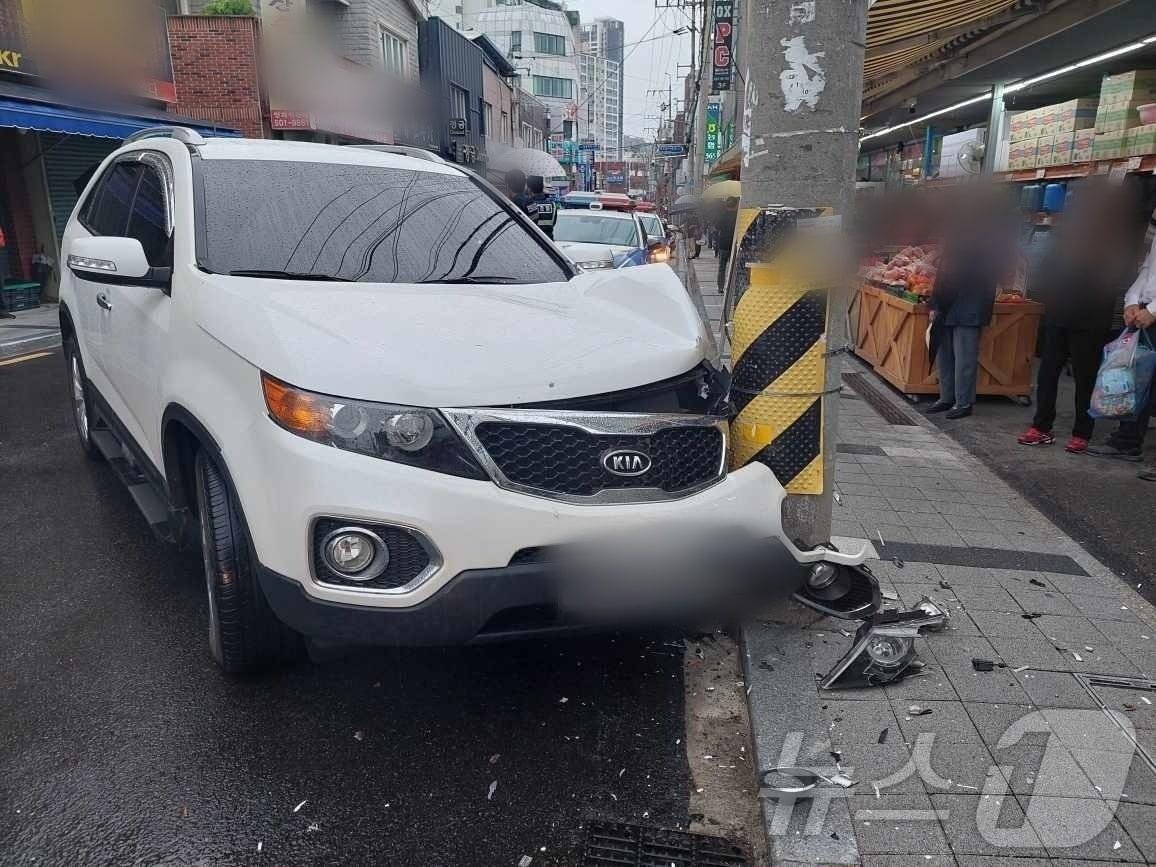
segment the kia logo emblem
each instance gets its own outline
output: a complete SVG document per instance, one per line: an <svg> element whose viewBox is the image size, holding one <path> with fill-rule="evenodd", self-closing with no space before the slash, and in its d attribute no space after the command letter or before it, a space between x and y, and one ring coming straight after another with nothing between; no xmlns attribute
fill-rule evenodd
<svg viewBox="0 0 1156 867"><path fill-rule="evenodd" d="M646 453L636 450L623 449L607 452L602 459L602 464L605 470L617 476L632 477L643 475L651 469L652 463L651 458Z"/></svg>

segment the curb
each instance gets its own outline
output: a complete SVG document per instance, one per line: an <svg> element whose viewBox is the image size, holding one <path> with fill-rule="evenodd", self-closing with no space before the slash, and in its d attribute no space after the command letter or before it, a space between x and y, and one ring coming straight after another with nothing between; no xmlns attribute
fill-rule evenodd
<svg viewBox="0 0 1156 867"><path fill-rule="evenodd" d="M741 629L741 655L748 692L747 703L758 774L783 763L822 767L833 764L826 725L817 694L812 661L807 649L807 634L801 625L787 622L759 621L744 624ZM759 798L770 861L775 865L796 863L841 865L861 863L847 797L828 800L799 799L792 807L767 798ZM827 811L819 833L808 832L811 810L825 802ZM775 614L788 618L797 613L789 609Z"/></svg>
<svg viewBox="0 0 1156 867"><path fill-rule="evenodd" d="M6 342L0 343L0 358L10 358L38 351L56 348L62 345L61 334L57 331L49 334L39 335Z"/></svg>

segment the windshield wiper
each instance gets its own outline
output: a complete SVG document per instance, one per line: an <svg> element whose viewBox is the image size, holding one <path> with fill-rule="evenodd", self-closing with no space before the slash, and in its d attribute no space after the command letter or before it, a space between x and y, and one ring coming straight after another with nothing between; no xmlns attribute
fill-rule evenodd
<svg viewBox="0 0 1156 867"><path fill-rule="evenodd" d="M461 276L463 277L439 278L417 281L416 285L437 284L525 284L529 282L517 278L501 276Z"/></svg>
<svg viewBox="0 0 1156 867"><path fill-rule="evenodd" d="M249 269L230 270L229 276L237 276L257 278L282 279L307 281L350 282L334 275L319 273L311 273L293 272L278 270Z"/></svg>

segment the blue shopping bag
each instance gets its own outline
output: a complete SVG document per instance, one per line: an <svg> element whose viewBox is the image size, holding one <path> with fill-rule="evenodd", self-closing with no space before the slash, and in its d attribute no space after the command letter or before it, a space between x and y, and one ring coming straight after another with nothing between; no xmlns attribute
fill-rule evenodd
<svg viewBox="0 0 1156 867"><path fill-rule="evenodd" d="M1148 403L1153 374L1156 369L1156 352L1146 331L1125 329L1118 338L1106 345L1092 395L1089 413L1093 418L1120 419L1135 418Z"/></svg>

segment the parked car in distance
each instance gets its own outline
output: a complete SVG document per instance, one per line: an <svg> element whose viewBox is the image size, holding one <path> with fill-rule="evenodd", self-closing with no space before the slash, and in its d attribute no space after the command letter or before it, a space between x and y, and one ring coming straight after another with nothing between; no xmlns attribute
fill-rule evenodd
<svg viewBox="0 0 1156 867"><path fill-rule="evenodd" d="M660 241L649 242L644 226L636 215L619 211L566 209L559 211L554 230L554 241L580 268L605 267L605 253L610 253L612 268L621 268L654 263L661 260L651 258L651 253L665 252L665 245ZM593 261L589 256L578 258L570 252L579 249L589 251L593 246L606 252Z"/></svg>
<svg viewBox="0 0 1156 867"><path fill-rule="evenodd" d="M706 329L679 278L666 266L579 272L536 226L484 180L425 151L400 147L368 149L278 141L204 138L189 130L165 128L138 133L107 157L84 190L63 234L60 316L70 399L80 446L93 460L107 460L159 536L200 552L206 589L209 648L222 669L235 673L292 660L310 643L437 645L560 632L590 625L576 597L596 583L559 567L564 552L644 545L618 574L595 570L580 575L602 580L599 612L672 596L673 582L665 569L636 569L668 547L651 544L657 532L672 539L749 540L760 586L822 586L825 600L840 595L841 577L863 557L823 548L800 550L784 533L780 519L785 490L761 462L728 471L728 377L711 363ZM586 236L637 250L642 228L631 215L573 213ZM712 593L720 571L714 560L691 576Z"/></svg>
<svg viewBox="0 0 1156 867"><path fill-rule="evenodd" d="M648 262L671 262L675 259L676 247L674 236L665 223L656 213L641 211L637 211L636 215L647 235L648 241L660 240L664 246L660 248L652 246L648 258Z"/></svg>

